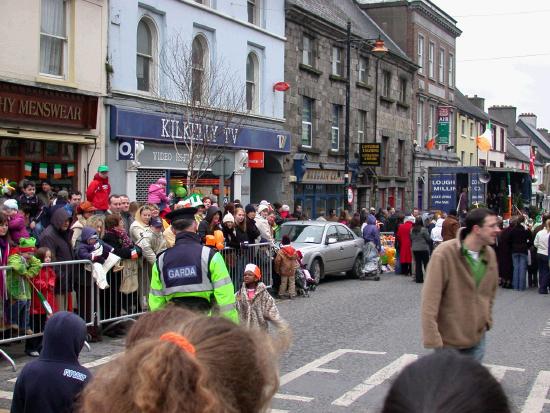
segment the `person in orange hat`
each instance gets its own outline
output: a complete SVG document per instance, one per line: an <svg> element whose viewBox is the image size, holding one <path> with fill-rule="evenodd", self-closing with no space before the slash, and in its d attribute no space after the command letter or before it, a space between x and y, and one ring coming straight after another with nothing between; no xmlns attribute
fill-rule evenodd
<svg viewBox="0 0 550 413"><path fill-rule="evenodd" d="M241 324L251 328L259 328L268 331L268 321L271 321L279 330L288 331L288 324L280 315L274 299L269 293L265 284L261 281L262 277L260 268L254 264L250 263L245 266L243 277L243 283L240 290L236 293L236 299L237 309Z"/></svg>

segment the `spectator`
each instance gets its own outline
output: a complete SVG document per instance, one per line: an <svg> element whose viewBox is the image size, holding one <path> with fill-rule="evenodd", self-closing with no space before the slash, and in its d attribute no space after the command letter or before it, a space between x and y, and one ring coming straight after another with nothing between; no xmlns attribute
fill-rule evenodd
<svg viewBox="0 0 550 413"><path fill-rule="evenodd" d="M438 218L435 224L435 227L431 230L431 234L430 234L434 249L442 242L443 242L442 232L444 220L443 218Z"/></svg>
<svg viewBox="0 0 550 413"><path fill-rule="evenodd" d="M299 266L297 253L294 247L291 246L290 238L285 234L282 239L281 246L275 259L274 268L275 272L281 277L281 282L278 294L280 298L287 298L291 299L296 296L295 281L295 273Z"/></svg>
<svg viewBox="0 0 550 413"><path fill-rule="evenodd" d="M338 217L335 209L330 209L329 212L329 214L326 220L329 221L334 222L338 222Z"/></svg>
<svg viewBox="0 0 550 413"><path fill-rule="evenodd" d="M280 227L276 222L276 215L275 211L270 211L268 215L267 220L271 228L271 230L273 234L273 238L274 240L278 240L279 239Z"/></svg>
<svg viewBox="0 0 550 413"><path fill-rule="evenodd" d="M37 196L40 200L42 203L43 207L48 207L54 195L52 190L51 189L51 185L50 181L44 179L41 183L41 191L38 192Z"/></svg>
<svg viewBox="0 0 550 413"><path fill-rule="evenodd" d="M442 225L442 231L441 233L443 241L450 240L456 238L458 230L460 226L457 216L456 210L450 210L447 215Z"/></svg>
<svg viewBox="0 0 550 413"><path fill-rule="evenodd" d="M124 195L120 195L121 203L121 209L120 214L124 223L125 230L129 236L129 231L132 221L133 223L134 218L135 210L133 215L130 210L130 203L129 198L127 195L123 194Z"/></svg>
<svg viewBox="0 0 550 413"><path fill-rule="evenodd" d="M389 206L388 208L387 206L387 216L384 230L386 231L384 232L390 232L394 233L396 231L397 227L397 215L394 207Z"/></svg>
<svg viewBox="0 0 550 413"><path fill-rule="evenodd" d="M111 187L109 183L109 168L105 165L98 166L98 171L89 185L86 192L86 196L88 201L92 202L93 206L99 211L106 212L109 208L108 201L111 191Z"/></svg>
<svg viewBox="0 0 550 413"><path fill-rule="evenodd" d="M267 219L268 215L268 209L269 209L267 205L259 205L258 207L257 214L255 218L255 222L258 229L260 233L261 242L267 242L274 243L273 231Z"/></svg>
<svg viewBox="0 0 550 413"><path fill-rule="evenodd" d="M232 202L228 202L224 207L223 217L229 213L233 215L234 217L235 211L235 204Z"/></svg>
<svg viewBox="0 0 550 413"><path fill-rule="evenodd" d="M163 236L165 240L166 248L170 248L174 246L175 242L175 235L171 225L166 229L164 230L163 235ZM174 205L173 210L175 210L183 208L183 203L178 203Z"/></svg>
<svg viewBox="0 0 550 413"><path fill-rule="evenodd" d="M367 214L367 220L366 224L363 229L362 233L362 237L365 241L365 245L372 241L376 249L379 253L381 250L380 232L378 227L376 224L376 217L372 214Z"/></svg>
<svg viewBox="0 0 550 413"><path fill-rule="evenodd" d="M137 211L135 215L135 219L130 228L130 236L133 242L136 243L143 237L143 232L149 228L150 221L152 216L150 206L141 206Z"/></svg>
<svg viewBox="0 0 550 413"><path fill-rule="evenodd" d="M285 221L281 214L282 210L282 204L278 202L274 202L273 204L273 208L275 212L276 216L275 219L276 223L278 226L282 225Z"/></svg>
<svg viewBox="0 0 550 413"><path fill-rule="evenodd" d="M26 364L16 380L14 391L11 412L38 413L55 413L72 411L77 397L90 379L91 375L90 371L79 364L78 357L86 338L86 326L84 321L75 314L63 311L55 314L49 319L44 330L43 347L38 360Z"/></svg>
<svg viewBox="0 0 550 413"><path fill-rule="evenodd" d="M111 214L120 213L122 209L122 204L120 195L115 194L111 194L108 198L108 204L109 208L105 212L106 215Z"/></svg>
<svg viewBox="0 0 550 413"><path fill-rule="evenodd" d="M248 204L245 208L246 216L246 230L249 244L255 244L260 241L260 232L255 223L256 211L252 204Z"/></svg>
<svg viewBox="0 0 550 413"><path fill-rule="evenodd" d="M76 246L76 242L80 239L81 232L83 227L85 226L88 219L93 216L95 209L90 201L85 201L77 207L77 214L76 221L72 224L71 229L72 233L71 244L73 248Z"/></svg>
<svg viewBox="0 0 550 413"><path fill-rule="evenodd" d="M151 219L149 228L143 233L143 238L136 244L141 248L143 256L151 268L155 262L158 254L166 249L166 244L163 235L163 227L160 218L156 217Z"/></svg>
<svg viewBox="0 0 550 413"><path fill-rule="evenodd" d="M338 219L338 222L347 226L348 224L349 226L349 220L350 222L349 216L346 210L342 209L342 210Z"/></svg>
<svg viewBox="0 0 550 413"><path fill-rule="evenodd" d="M401 274L406 275L411 275L412 252L411 247L411 237L410 235L413 224L415 222L415 218L412 216L408 216L404 219L404 223L398 226L397 232L396 239L399 249L399 257L401 268Z"/></svg>
<svg viewBox="0 0 550 413"><path fill-rule="evenodd" d="M17 198L18 204L20 208L28 217L28 227L30 231L33 231L40 220L40 216L42 212L44 206L40 198L39 199L35 193L36 191L35 182L24 179L22 183L22 187L23 193Z"/></svg>
<svg viewBox="0 0 550 413"><path fill-rule="evenodd" d="M298 204L296 204L294 208L294 211L291 216L292 217L296 220L300 220L304 219L303 216L303 210L302 205Z"/></svg>
<svg viewBox="0 0 550 413"><path fill-rule="evenodd" d="M361 228L360 215L357 211L356 213L354 213L350 222L349 228L359 237L361 238L362 237Z"/></svg>
<svg viewBox="0 0 550 413"><path fill-rule="evenodd" d="M199 223L197 234L201 237L201 240L204 244L206 235L214 235L214 230L221 230L222 215L222 211L216 206L210 206L207 211L205 219Z"/></svg>
<svg viewBox="0 0 550 413"><path fill-rule="evenodd" d="M418 283L423 283L424 277L423 268L427 268L429 258L431 239L427 229L423 225L422 217L418 216L415 220L414 226L412 228L410 234L411 244L411 248L414 255L416 271L415 280Z"/></svg>
<svg viewBox="0 0 550 413"><path fill-rule="evenodd" d="M7 266L8 258L10 251L10 243L8 229L8 217L4 213L0 211L0 266ZM1 297L5 297L6 295L5 272L0 270L0 291ZM4 306L0 305L0 331L3 331L5 327Z"/></svg>
<svg viewBox="0 0 550 413"><path fill-rule="evenodd" d="M291 218L290 213L290 208L288 205L284 204L281 207L280 214L282 219L286 220L285 221L290 219Z"/></svg>
<svg viewBox="0 0 550 413"><path fill-rule="evenodd" d="M550 219L546 219L543 223L545 227L537 233L534 240L534 245L537 249L537 257L539 272L539 294L548 294L550 279L549 258L549 249Z"/></svg>
<svg viewBox="0 0 550 413"><path fill-rule="evenodd" d="M8 229L11 241L16 245L19 244L19 240L22 238L28 238L29 234L26 228L25 222L25 218L23 214L19 209L17 201L13 199L9 199L3 202L3 213L7 216L8 220Z"/></svg>
<svg viewBox="0 0 550 413"><path fill-rule="evenodd" d="M204 209L207 210L212 206L212 199L210 197L206 196L202 198L202 202L204 206Z"/></svg>
<svg viewBox="0 0 550 413"><path fill-rule="evenodd" d="M171 197L166 194L166 190L167 182L165 178L159 178L155 183L150 185L148 189L148 195L147 204L155 204L161 211L165 209L170 201Z"/></svg>
<svg viewBox="0 0 550 413"><path fill-rule="evenodd" d="M78 206L81 204L82 200L82 195L80 191L74 191L69 194L69 203L64 206L67 211L73 217L77 216L76 215L78 210Z"/></svg>
<svg viewBox="0 0 550 413"><path fill-rule="evenodd" d="M51 217L52 217L56 210L63 208L68 212L72 220L72 215L65 206L69 203L68 200L68 192L65 190L59 190L56 196L52 201L50 206L44 209L41 218L40 224L42 229L47 228L50 224Z"/></svg>
<svg viewBox="0 0 550 413"><path fill-rule="evenodd" d="M515 224L511 231L510 236L511 248L513 263L513 275L512 284L514 289L518 291L522 291L526 289L526 276L527 270L528 252L532 242L530 231L527 230L524 226L525 218L521 215L517 219Z"/></svg>

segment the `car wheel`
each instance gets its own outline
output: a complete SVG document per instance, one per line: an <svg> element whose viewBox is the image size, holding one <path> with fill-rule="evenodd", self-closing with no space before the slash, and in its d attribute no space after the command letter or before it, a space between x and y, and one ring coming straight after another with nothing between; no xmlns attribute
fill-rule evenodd
<svg viewBox="0 0 550 413"><path fill-rule="evenodd" d="M311 277L319 284L320 280L324 278L323 269L323 267L320 258L315 258L317 259L314 259L309 269Z"/></svg>
<svg viewBox="0 0 550 413"><path fill-rule="evenodd" d="M348 272L348 276L352 278L360 278L362 275L362 258L361 256L357 256L354 262L352 269Z"/></svg>

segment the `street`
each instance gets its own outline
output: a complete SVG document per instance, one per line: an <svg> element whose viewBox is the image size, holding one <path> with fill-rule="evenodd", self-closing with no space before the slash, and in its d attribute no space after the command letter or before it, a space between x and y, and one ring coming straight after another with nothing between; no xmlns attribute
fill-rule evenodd
<svg viewBox="0 0 550 413"><path fill-rule="evenodd" d="M308 297L278 303L280 311L293 327L294 340L292 348L281 360L281 387L273 403L273 413L292 412L376 412L380 410L383 400L392 380L404 366L429 351L422 348L419 315L420 286L407 277L395 275L384 275L380 282L330 278L323 283ZM524 413L550 413L548 394L550 387L550 329L549 298L530 290L523 293L499 289L494 314L494 329L487 335L487 352L484 362L501 382L514 407L514 411ZM80 361L94 370L114 357L123 350L123 339L105 339L104 343L92 343L91 352L83 350ZM7 363L3 362L0 371L0 408L9 408L15 377ZM23 356L21 345L13 345L5 349L15 356L19 371L30 358Z"/></svg>

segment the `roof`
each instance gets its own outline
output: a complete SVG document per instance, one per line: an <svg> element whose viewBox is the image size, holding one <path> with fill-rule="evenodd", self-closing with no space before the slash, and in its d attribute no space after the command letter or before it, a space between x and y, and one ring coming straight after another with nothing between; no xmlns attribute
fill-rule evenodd
<svg viewBox="0 0 550 413"><path fill-rule="evenodd" d="M529 163L530 161L528 157L524 154L512 143L510 139L507 139L507 143L506 156L508 158L514 159L519 161Z"/></svg>
<svg viewBox="0 0 550 413"><path fill-rule="evenodd" d="M384 41L386 47L394 54L406 60L411 61L406 54L355 2L354 0L286 0L287 6L295 6L303 10L307 13L312 14L323 19L328 23L338 26L341 30L345 31L348 19L352 24L352 35L360 37L364 39L375 39L379 37Z"/></svg>
<svg viewBox="0 0 550 413"><path fill-rule="evenodd" d="M476 118L481 119L488 121L489 119L489 115L480 109L476 106L459 90L455 88L455 103L457 107L460 111L465 112L470 115Z"/></svg>
<svg viewBox="0 0 550 413"><path fill-rule="evenodd" d="M543 157L546 161L550 161L550 146L543 135L534 127L529 124L520 118L517 123L517 127L525 132L529 136L531 137L533 142L537 147L537 154Z"/></svg>

